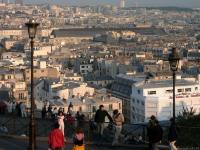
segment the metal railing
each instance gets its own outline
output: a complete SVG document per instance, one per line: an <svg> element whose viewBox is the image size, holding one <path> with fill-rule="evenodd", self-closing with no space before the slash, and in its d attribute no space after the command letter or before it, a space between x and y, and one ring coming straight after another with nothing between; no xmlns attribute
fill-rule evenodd
<svg viewBox="0 0 200 150"><path fill-rule="evenodd" d="M123 127L122 131L122 135L120 139L120 143L122 144L126 144L137 145L143 144L143 145L148 143L147 128L147 124L124 124ZM0 125L4 124L8 130L7 134L12 135L24 136L28 136L29 132L29 118L24 118L18 117L15 115L0 115ZM180 147L200 147L200 126L198 127L177 126L177 128L178 136L177 145ZM84 121L78 122L77 120L72 124L65 121L65 137L68 138L72 138L78 123L83 130L85 134L85 140L88 141L95 142L93 143L98 142L98 135L96 126L94 122L92 121ZM36 121L36 136L41 137L47 137L52 129L54 124L56 120L54 119L45 119L37 118ZM112 129L108 129L109 122L106 122L104 132L102 138L102 142L105 143L111 143L114 137L114 132ZM161 124L161 125L163 129L163 138L161 142L162 144L167 146L168 144L168 128L169 124L167 123L163 123L165 124Z"/></svg>

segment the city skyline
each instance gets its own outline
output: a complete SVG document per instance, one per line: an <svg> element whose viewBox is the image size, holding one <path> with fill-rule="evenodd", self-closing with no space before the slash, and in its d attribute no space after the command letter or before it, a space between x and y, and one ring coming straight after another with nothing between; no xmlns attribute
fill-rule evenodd
<svg viewBox="0 0 200 150"><path fill-rule="evenodd" d="M126 0L126 6L130 6L147 7L152 7L167 6L171 6L186 7L195 8L200 7L200 1L198 0ZM63 4L63 3L71 5L79 5L77 6L92 5L109 4L110 4L114 5L119 6L119 0L100 0L102 1L94 0L74 0L76 1L68 0L35 0L34 2L30 0L24 0L26 4L27 3L44 3L59 4Z"/></svg>

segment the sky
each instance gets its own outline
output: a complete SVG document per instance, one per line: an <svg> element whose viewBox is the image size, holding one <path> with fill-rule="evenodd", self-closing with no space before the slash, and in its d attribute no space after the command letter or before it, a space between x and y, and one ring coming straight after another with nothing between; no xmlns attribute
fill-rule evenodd
<svg viewBox="0 0 200 150"><path fill-rule="evenodd" d="M154 6L152 7L161 6L176 6L181 7L196 8L200 8L200 0L126 0L126 6L135 6L137 2L137 6L141 7L146 6L150 6L148 7ZM106 4L110 4L117 5L119 4L119 0L24 0L24 2L33 3L48 3L61 4L76 5L80 6L89 5Z"/></svg>

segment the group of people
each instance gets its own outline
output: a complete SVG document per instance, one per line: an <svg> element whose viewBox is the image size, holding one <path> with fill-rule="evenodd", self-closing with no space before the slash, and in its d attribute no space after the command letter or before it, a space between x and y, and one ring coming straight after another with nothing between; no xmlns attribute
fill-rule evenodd
<svg viewBox="0 0 200 150"><path fill-rule="evenodd" d="M107 117L109 119L110 123L112 123L114 126L115 130L114 139L112 143L112 145L114 145L118 143L120 136L122 128L124 122L124 118L123 114L118 111L117 109L113 111L113 115L112 118L106 110L105 110L103 105L100 105L98 110L97 111L95 115L95 120L94 120L97 125L97 131L100 137L102 137L105 126L105 118Z"/></svg>
<svg viewBox="0 0 200 150"><path fill-rule="evenodd" d="M116 145L119 141L124 121L124 117L122 113L117 110L117 109L113 111L113 115L112 116L105 110L103 105L100 105L99 108L96 113L94 119L94 121L96 125L97 132L100 138L101 138L104 133L106 116L108 118L109 122L109 124L112 124L115 130L114 135L113 142L112 140L112 145ZM63 112L59 111L57 116L56 117L56 122L54 128L50 134L49 137L49 148L52 150L62 150L64 147L64 139L65 135L64 130L64 125L65 127L64 121L66 118ZM151 116L147 128L147 135L149 139L149 150L159 150L158 146L162 139L163 135L163 130L155 116ZM73 145L73 150L85 150L84 143L84 134L83 129L79 126L76 127L75 133L73 137L74 147ZM170 119L170 124L168 136L169 145L171 150L177 150L176 146L175 145L177 137L177 133L174 119ZM78 111L75 118L81 118L81 116ZM139 141L142 141L142 136L140 136Z"/></svg>
<svg viewBox="0 0 200 150"><path fill-rule="evenodd" d="M64 146L65 128L65 124L64 122L66 117L65 116L63 112L64 111L59 111L57 116L56 117L56 122L54 126L54 128L49 135L48 143L49 145L49 149L54 150L63 150ZM73 139L74 143L73 150L85 150L84 143L84 133L82 129L83 128L78 127L77 128L74 135ZM67 115L69 120L70 115L72 118L72 116L69 112Z"/></svg>
<svg viewBox="0 0 200 150"><path fill-rule="evenodd" d="M42 117L43 119L47 118L54 119L56 118L58 113L60 112L64 112L64 108L60 107L61 108L54 107L53 109L52 105L49 105L47 108L47 105L44 105L43 109L42 107L42 111L41 114L42 112Z"/></svg>
<svg viewBox="0 0 200 150"><path fill-rule="evenodd" d="M163 130L160 125L158 120L157 120L155 116L151 116L147 127L147 135L149 139L149 150L159 150L158 144L161 142L163 135ZM175 145L177 138L177 130L175 125L175 121L172 117L170 120L170 125L169 129L168 136L169 145L171 150L177 150L176 146Z"/></svg>
<svg viewBox="0 0 200 150"><path fill-rule="evenodd" d="M23 102L16 103L15 101L8 101L7 103L6 101L7 110L8 114L16 114L20 117L27 117L27 111L26 104Z"/></svg>
<svg viewBox="0 0 200 150"><path fill-rule="evenodd" d="M105 126L105 120L106 116L109 120L109 122L113 124L115 128L115 132L114 139L112 143L112 145L114 145L118 142L121 132L124 121L124 115L117 110L115 110L114 109L113 114L112 118L106 110L105 110L103 105L100 105L99 108L96 113L95 116L94 120L97 126L97 131L100 137L104 134L103 133ZM64 130L65 126L64 122L65 118L64 112L60 111L57 116L57 120L55 124L54 128L49 135L49 148L52 150L62 150L64 146L64 139L65 135ZM84 134L83 129L79 126L83 123L80 122L83 121L84 115L80 115L79 111L78 113L77 111L76 118L78 121L79 119L79 124L76 129L73 139L74 144L73 149L74 150L85 150L84 143Z"/></svg>

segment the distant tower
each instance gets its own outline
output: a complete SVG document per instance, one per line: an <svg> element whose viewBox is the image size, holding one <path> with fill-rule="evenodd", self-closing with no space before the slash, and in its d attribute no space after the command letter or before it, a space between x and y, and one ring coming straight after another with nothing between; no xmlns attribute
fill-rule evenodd
<svg viewBox="0 0 200 150"><path fill-rule="evenodd" d="M120 2L119 6L120 8L124 8L125 6L125 0L120 0L119 4Z"/></svg>
<svg viewBox="0 0 200 150"><path fill-rule="evenodd" d="M15 0L15 4L18 4L23 5L23 0Z"/></svg>

